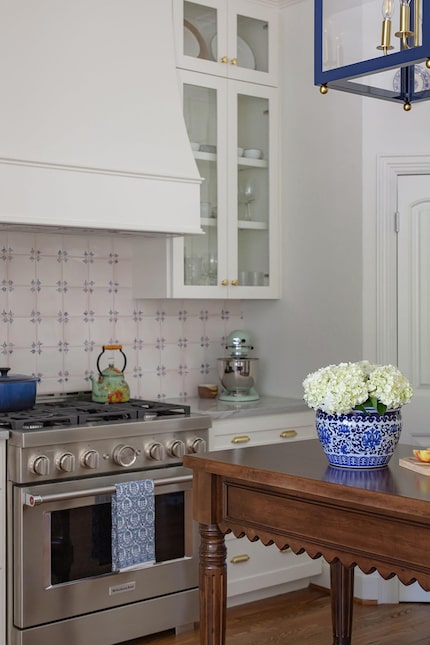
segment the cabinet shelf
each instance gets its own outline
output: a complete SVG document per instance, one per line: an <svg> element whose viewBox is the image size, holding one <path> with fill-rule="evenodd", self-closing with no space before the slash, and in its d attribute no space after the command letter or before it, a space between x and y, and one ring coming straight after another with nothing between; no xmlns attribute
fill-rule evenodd
<svg viewBox="0 0 430 645"><path fill-rule="evenodd" d="M259 230L268 230L268 226L266 222L258 221L238 220L238 229ZM217 223L216 218L201 218L200 221L202 227L216 227Z"/></svg>
<svg viewBox="0 0 430 645"><path fill-rule="evenodd" d="M238 157L237 161L239 168L243 167L266 168L268 167L268 162L264 159L256 159L252 158ZM194 151L194 158L197 160L213 162L215 163L217 160L217 153L209 153L197 151Z"/></svg>
<svg viewBox="0 0 430 645"><path fill-rule="evenodd" d="M267 230L268 226L266 222L259 221L239 220L238 221L238 228L240 229L259 230Z"/></svg>
<svg viewBox="0 0 430 645"><path fill-rule="evenodd" d="M267 160L263 159L256 159L252 158L238 157L238 164L239 168L242 167L268 168L268 164Z"/></svg>

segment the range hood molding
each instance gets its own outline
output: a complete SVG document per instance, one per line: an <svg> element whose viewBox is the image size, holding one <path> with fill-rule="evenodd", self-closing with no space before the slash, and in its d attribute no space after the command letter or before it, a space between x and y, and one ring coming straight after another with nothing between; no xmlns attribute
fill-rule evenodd
<svg viewBox="0 0 430 645"><path fill-rule="evenodd" d="M0 0L0 77L4 99L0 105L0 222L12 225L29 225L174 234L200 233L200 177L187 136L175 63L171 0L37 0Z"/></svg>

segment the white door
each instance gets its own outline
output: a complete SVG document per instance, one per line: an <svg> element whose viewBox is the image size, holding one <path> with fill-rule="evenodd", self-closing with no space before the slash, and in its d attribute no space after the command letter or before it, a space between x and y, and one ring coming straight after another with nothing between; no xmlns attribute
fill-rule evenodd
<svg viewBox="0 0 430 645"><path fill-rule="evenodd" d="M411 443L424 447L430 447L430 217L430 175L407 175L398 177L398 277L398 366L409 378L414 390L414 396L411 402L402 409L404 432L402 436L403 443Z"/></svg>
<svg viewBox="0 0 430 645"><path fill-rule="evenodd" d="M402 409L403 424L402 435L402 443L410 443L417 446L430 447L430 175L405 175L398 177L397 190L398 220L398 365L400 370L408 376L414 389L414 396L411 402ZM405 602L430 602L430 593L425 593L417 583L407 587L399 583L399 600ZM430 476L428 486L430 491Z"/></svg>

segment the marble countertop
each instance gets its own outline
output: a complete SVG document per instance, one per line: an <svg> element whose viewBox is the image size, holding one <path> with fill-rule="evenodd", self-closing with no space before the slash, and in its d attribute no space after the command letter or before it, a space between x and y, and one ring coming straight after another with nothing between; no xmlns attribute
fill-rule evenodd
<svg viewBox="0 0 430 645"><path fill-rule="evenodd" d="M297 412L309 411L309 409L302 399L262 396L258 400L247 402L233 402L233 403L222 401L216 398L210 399L191 398L185 399L169 399L168 403L184 403L191 406L191 413L208 415L214 419L221 419L235 417L241 417L272 414L292 413Z"/></svg>

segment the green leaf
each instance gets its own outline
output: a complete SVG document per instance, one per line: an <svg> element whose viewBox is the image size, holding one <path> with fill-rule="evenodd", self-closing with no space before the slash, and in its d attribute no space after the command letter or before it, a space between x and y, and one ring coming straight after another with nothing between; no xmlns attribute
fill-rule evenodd
<svg viewBox="0 0 430 645"><path fill-rule="evenodd" d="M354 410L360 411L365 413L369 413L368 412L364 406L364 404L359 404L354 407Z"/></svg>
<svg viewBox="0 0 430 645"><path fill-rule="evenodd" d="M377 406L377 410L380 415L381 413L381 415L385 413L387 409L387 406L384 404L380 402L378 402Z"/></svg>
<svg viewBox="0 0 430 645"><path fill-rule="evenodd" d="M366 401L361 404L355 406L354 409L360 411L370 414L372 408L376 412L382 415L387 411L387 406L379 401L376 397L370 396Z"/></svg>
<svg viewBox="0 0 430 645"><path fill-rule="evenodd" d="M378 407L379 403L377 398L375 396L371 396L370 398L371 404L375 411L378 411Z"/></svg>

